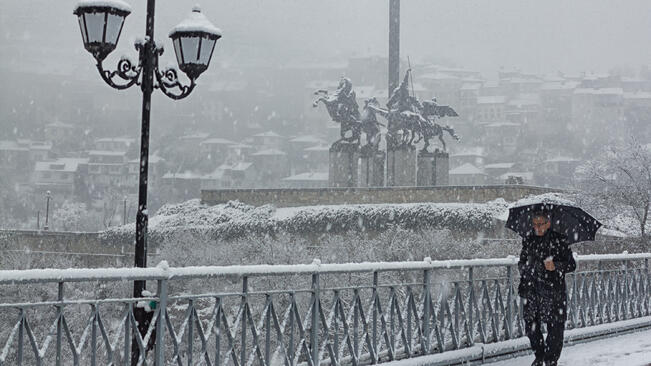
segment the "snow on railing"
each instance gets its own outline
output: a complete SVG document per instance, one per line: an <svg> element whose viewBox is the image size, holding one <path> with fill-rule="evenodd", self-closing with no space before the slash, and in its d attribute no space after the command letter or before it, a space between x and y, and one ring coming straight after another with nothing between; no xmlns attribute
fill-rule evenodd
<svg viewBox="0 0 651 366"><path fill-rule="evenodd" d="M306 274L318 273L323 274L400 271L414 271L438 269L462 269L470 267L495 267L516 265L519 259L513 255L503 258L444 260L433 260L426 258L422 261L345 263L337 264L322 264L317 258L312 264L280 265L254 265L169 267L166 261L159 263L156 267L142 268L95 268L91 269L81 268L57 269L8 270L0 270L0 284L9 284L53 282L108 281L155 280L187 279L209 277L244 276L251 277L277 275ZM621 254L605 254L575 255L576 262L600 262L651 259L651 253L641 253L629 254L625 252Z"/></svg>

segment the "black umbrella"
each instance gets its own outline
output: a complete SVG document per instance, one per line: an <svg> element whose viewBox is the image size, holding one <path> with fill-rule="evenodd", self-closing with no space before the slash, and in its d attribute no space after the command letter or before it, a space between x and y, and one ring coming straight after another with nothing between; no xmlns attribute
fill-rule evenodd
<svg viewBox="0 0 651 366"><path fill-rule="evenodd" d="M534 204L510 208L506 227L516 232L524 238L532 234L533 230L533 225L532 221L534 213L541 212L548 214L551 219L551 230L566 236L569 244L584 241L593 241L597 230L602 226L602 224L580 208L571 206L548 203L538 203Z"/></svg>

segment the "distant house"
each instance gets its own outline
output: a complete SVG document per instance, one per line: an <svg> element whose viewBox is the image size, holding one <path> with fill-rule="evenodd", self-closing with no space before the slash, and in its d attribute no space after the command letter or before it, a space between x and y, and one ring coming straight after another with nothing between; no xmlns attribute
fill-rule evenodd
<svg viewBox="0 0 651 366"><path fill-rule="evenodd" d="M99 151L119 151L124 152L128 151L130 147L134 144L136 140L134 138L119 137L115 138L101 138L95 141L95 149Z"/></svg>
<svg viewBox="0 0 651 366"><path fill-rule="evenodd" d="M485 172L495 181L500 181L499 177L513 169L515 163L509 162L504 163L496 163L488 164L483 167Z"/></svg>
<svg viewBox="0 0 651 366"><path fill-rule="evenodd" d="M449 163L451 168L455 168L463 165L467 163L471 164L475 166L483 166L486 155L482 147L474 147L472 148L466 148L450 154Z"/></svg>
<svg viewBox="0 0 651 366"><path fill-rule="evenodd" d="M93 150L88 152L88 182L91 188L97 194L109 188L124 187L126 184L126 178L128 174L126 162L126 152L116 151L107 151Z"/></svg>
<svg viewBox="0 0 651 366"><path fill-rule="evenodd" d="M449 185L484 185L489 182L488 175L481 169L469 163L466 163L462 165L449 171Z"/></svg>
<svg viewBox="0 0 651 366"><path fill-rule="evenodd" d="M212 173L206 175L201 178L201 189L212 189L235 188L249 188L255 186L256 173L252 162L238 162L233 164L224 164L220 166Z"/></svg>
<svg viewBox="0 0 651 366"><path fill-rule="evenodd" d="M130 160L127 163L127 172L125 176L123 176L121 185L125 187L132 192L136 192L139 186L140 162L140 158L136 159ZM156 155L150 155L148 159L148 187L156 187L159 183L165 168L164 159Z"/></svg>
<svg viewBox="0 0 651 366"><path fill-rule="evenodd" d="M505 118L505 111L507 98L504 96L479 96L477 99L477 106L474 119L479 122L488 122L503 121Z"/></svg>
<svg viewBox="0 0 651 366"><path fill-rule="evenodd" d="M52 123L46 124L44 128L44 134L47 140L51 141L55 144L59 144L67 140L68 140L74 136L75 128L73 125L65 123L58 121Z"/></svg>
<svg viewBox="0 0 651 366"><path fill-rule="evenodd" d="M87 174L87 165L90 159L84 158L61 158L50 161L42 161L36 163L32 177L32 184L36 190L41 192L50 191L54 193L59 193L65 195L71 195L75 193L79 187L80 182L84 180L80 178Z"/></svg>
<svg viewBox="0 0 651 366"><path fill-rule="evenodd" d="M253 135L253 146L258 150L275 149L279 149L283 146L283 142L284 142L286 138L272 131L268 131L260 134Z"/></svg>
<svg viewBox="0 0 651 366"><path fill-rule="evenodd" d="M200 149L202 156L209 157L214 162L220 163L224 161L228 158L229 150L229 146L238 144L236 142L221 138L209 138L200 142Z"/></svg>
<svg viewBox="0 0 651 366"><path fill-rule="evenodd" d="M161 183L168 191L170 198L186 200L200 197L201 184L202 176L198 174L188 171L180 173L173 173L169 172L163 175L161 179Z"/></svg>
<svg viewBox="0 0 651 366"><path fill-rule="evenodd" d="M5 170L13 171L29 169L30 165L30 151L29 147L19 143L16 141L4 140L0 142L0 169Z"/></svg>
<svg viewBox="0 0 651 366"><path fill-rule="evenodd" d="M289 173L289 167L287 154L285 152L275 149L265 149L252 154L251 158L254 164L257 175L258 184L265 187L273 187L274 185L278 186L281 178L286 177Z"/></svg>

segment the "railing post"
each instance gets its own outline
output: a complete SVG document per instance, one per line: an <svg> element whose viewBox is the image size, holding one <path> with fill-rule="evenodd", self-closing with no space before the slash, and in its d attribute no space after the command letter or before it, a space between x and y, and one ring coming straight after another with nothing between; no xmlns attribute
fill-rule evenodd
<svg viewBox="0 0 651 366"><path fill-rule="evenodd" d="M132 339L131 330L132 303L130 302L126 304L126 313L124 329L125 334L124 343L124 351L123 362L124 366L131 366L131 358L130 360L132 342L131 337Z"/></svg>
<svg viewBox="0 0 651 366"><path fill-rule="evenodd" d="M18 341L17 362L19 366L23 365L22 364L23 354L24 327L24 317L25 317L23 308L20 308L20 317L19 336Z"/></svg>
<svg viewBox="0 0 651 366"><path fill-rule="evenodd" d="M649 276L649 259L645 257L645 279L644 294L646 306L646 315L649 316L651 312L651 305L649 302L649 298L651 290L651 286Z"/></svg>
<svg viewBox="0 0 651 366"><path fill-rule="evenodd" d="M240 358L240 365L247 365L246 348L246 338L247 318L248 296L248 276L243 276L242 280L243 284L242 297L242 324Z"/></svg>
<svg viewBox="0 0 651 366"><path fill-rule="evenodd" d="M289 322L289 353L290 365L294 365L295 350L294 349L294 342L295 312L294 314L295 306L295 294L292 290L290 293L290 302L289 307L290 305Z"/></svg>
<svg viewBox="0 0 651 366"><path fill-rule="evenodd" d="M628 303L629 296L628 291L629 293L629 283L628 279L629 267L629 261L625 259L624 264L624 290L623 297L624 295L623 304L623 318L624 320L628 319L628 315L629 301Z"/></svg>
<svg viewBox="0 0 651 366"><path fill-rule="evenodd" d="M98 308L98 304L91 305L93 313L91 333L91 365L94 366L96 365L97 341L97 326Z"/></svg>
<svg viewBox="0 0 651 366"><path fill-rule="evenodd" d="M158 317L156 325L155 361L155 366L164 366L165 359L164 355L165 347L164 340L165 322L168 292L168 284L167 280L158 280L158 296L159 300L158 307Z"/></svg>
<svg viewBox="0 0 651 366"><path fill-rule="evenodd" d="M372 342L373 352L374 358L373 363L378 363L379 356L377 346L377 331L378 311L378 307L379 297L377 289L378 283L378 272L374 270L373 275L373 300L372 305L373 303L372 324Z"/></svg>
<svg viewBox="0 0 651 366"><path fill-rule="evenodd" d="M423 336L421 348L424 355L430 353L431 348L430 341L430 317L431 283L431 269L426 269L423 274L424 278L424 285L423 289L424 295L423 315L422 324Z"/></svg>
<svg viewBox="0 0 651 366"><path fill-rule="evenodd" d="M474 267L469 267L468 277L469 279L469 307L468 305L469 312L468 316L470 336L469 342L470 346L474 346L474 331L473 314L475 298L474 289Z"/></svg>
<svg viewBox="0 0 651 366"><path fill-rule="evenodd" d="M64 295L63 292L64 291L63 282L58 282L58 293L57 300L60 302L57 306L57 327L56 350L56 365L59 366L61 365L62 337L62 320L63 306L61 303L63 300Z"/></svg>
<svg viewBox="0 0 651 366"><path fill-rule="evenodd" d="M359 365L358 361L359 353L359 338L358 334L359 328L359 311L358 304L357 300L359 295L359 291L356 287L353 291L353 301L352 305L353 315L353 344L354 356L353 361L355 366Z"/></svg>
<svg viewBox="0 0 651 366"><path fill-rule="evenodd" d="M577 298L578 294L577 289L577 279L576 272L575 272L571 274L572 276L572 284L573 282L572 292L573 296L572 297L572 324L573 328L577 328Z"/></svg>
<svg viewBox="0 0 651 366"><path fill-rule="evenodd" d="M507 287L508 285L507 294L507 312L506 316L507 320L507 325L506 329L507 335L507 339L512 339L512 321L513 317L512 310L513 312L512 305L512 299L513 277L513 273L512 266L508 264L507 269Z"/></svg>
<svg viewBox="0 0 651 366"><path fill-rule="evenodd" d="M313 362L314 366L319 366L319 311L320 295L319 272L312 274L313 305L312 317L311 332L310 342L311 344L311 355Z"/></svg>
<svg viewBox="0 0 651 366"><path fill-rule="evenodd" d="M194 336L193 335L193 331L194 303L193 299L188 299L188 309L190 310L188 324L188 336L187 340L188 342L187 349L188 347L187 365L193 365L193 340ZM217 359L215 362L218 363Z"/></svg>
<svg viewBox="0 0 651 366"><path fill-rule="evenodd" d="M265 339L265 366L270 366L270 356L271 334L271 308L272 310L271 304L272 300L270 294L266 294L266 303L265 326L266 330Z"/></svg>
<svg viewBox="0 0 651 366"><path fill-rule="evenodd" d="M391 301L390 308L390 336L391 348L394 359L395 359L395 315L396 311L395 306L395 287L391 285L390 290L390 297Z"/></svg>

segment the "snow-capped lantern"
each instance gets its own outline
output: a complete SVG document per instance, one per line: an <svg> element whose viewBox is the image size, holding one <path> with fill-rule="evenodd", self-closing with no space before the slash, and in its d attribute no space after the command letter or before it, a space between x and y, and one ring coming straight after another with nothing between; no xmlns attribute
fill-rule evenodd
<svg viewBox="0 0 651 366"><path fill-rule="evenodd" d="M116 48L118 41L126 16L131 13L131 9L128 4L120 0L82 0L77 5L73 12L78 18L85 49L91 53L97 60L101 61Z"/></svg>
<svg viewBox="0 0 651 366"><path fill-rule="evenodd" d="M201 12L200 8L195 6L188 18L180 23L170 31L169 36L172 39L179 67L190 79L194 80L208 68L215 45L216 41L221 37L221 30L213 25Z"/></svg>

